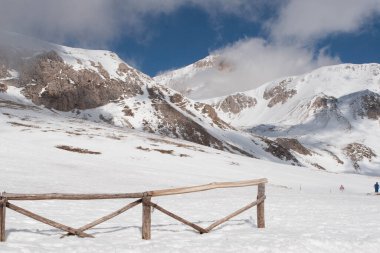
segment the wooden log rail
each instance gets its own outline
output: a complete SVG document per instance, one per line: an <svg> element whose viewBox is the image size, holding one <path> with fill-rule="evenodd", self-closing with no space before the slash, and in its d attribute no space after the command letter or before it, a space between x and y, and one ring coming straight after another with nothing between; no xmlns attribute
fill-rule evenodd
<svg viewBox="0 0 380 253"><path fill-rule="evenodd" d="M0 198L0 242L4 242L6 238L5 224L6 220L6 208L7 208L33 219L64 231L69 235L75 235L81 237L93 237L92 235L85 233L85 231L109 220L142 203L142 239L148 240L151 239L151 214L153 208L184 224L193 228L201 234L208 233L213 229L229 220L255 206L257 206L257 228L265 228L264 203L266 198L265 191L265 184L269 181L265 178L260 179L232 182L216 182L208 184L189 187L185 187L150 191L135 193L101 194L76 194L60 193L38 194L29 194L1 193ZM258 190L256 200L239 209L227 216L214 222L206 228L203 228L198 225L187 220L167 210L151 201L153 197L190 193L204 191L221 188L233 188L238 187L257 186ZM76 229L46 218L11 203L8 201L17 201L56 200L90 200L113 199L127 199L130 198L137 198L138 200L130 203L119 209L88 224Z"/></svg>

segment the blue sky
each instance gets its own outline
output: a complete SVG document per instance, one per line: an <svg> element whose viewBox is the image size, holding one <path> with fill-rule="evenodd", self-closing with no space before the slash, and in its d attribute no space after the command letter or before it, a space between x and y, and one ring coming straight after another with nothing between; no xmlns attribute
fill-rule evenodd
<svg viewBox="0 0 380 253"><path fill-rule="evenodd" d="M138 68L150 75L154 75L158 72L187 65L207 56L211 52L244 38L257 36L261 32L259 24L250 22L245 19L231 15L226 15L222 17L218 17L218 20L212 20L208 13L200 8L185 6L170 14L152 18L148 21L153 36L147 41L141 41L132 37L126 36L119 39L110 45L112 50L117 52L123 59L134 61Z"/></svg>
<svg viewBox="0 0 380 253"><path fill-rule="evenodd" d="M0 0L0 29L17 32L65 45L97 49L106 49L114 51L122 58L144 72L152 76L159 72L177 68L190 64L212 53L217 53L228 56L236 61L237 56L249 68L264 67L269 70L260 81L284 75L298 74L320 66L344 62L357 63L380 62L380 0L236 0L232 1L216 0L103 0L61 1L39 0ZM297 59L294 64L289 62L290 57Z"/></svg>
<svg viewBox="0 0 380 253"><path fill-rule="evenodd" d="M268 33L263 29L259 23L250 21L244 18L232 15L226 15L219 17L216 21L211 18L208 13L199 8L193 7L183 7L167 15L163 15L147 20L152 31L152 36L148 41L144 41L128 36L124 36L109 45L110 49L116 52L123 58L132 62L144 72L150 75L154 75L158 72L181 67L194 62L206 56L213 51L245 38L249 38L258 37L268 39ZM352 32L333 33L324 38L318 39L314 42L309 44L305 44L305 47L312 47L316 52L325 47L329 54L333 56L338 56L342 62L349 63L359 63L380 62L380 18L375 19L369 21L362 29Z"/></svg>

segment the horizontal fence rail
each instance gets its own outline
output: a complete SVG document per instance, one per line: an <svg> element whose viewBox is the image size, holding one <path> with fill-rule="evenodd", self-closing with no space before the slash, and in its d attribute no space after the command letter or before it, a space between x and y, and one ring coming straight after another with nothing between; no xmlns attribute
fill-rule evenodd
<svg viewBox="0 0 380 253"><path fill-rule="evenodd" d="M151 214L152 208L156 209L163 213L196 230L201 234L210 232L211 230L252 207L257 206L257 228L265 228L264 207L264 202L266 198L265 193L265 185L269 181L265 178L232 182L216 182L208 184L195 186L150 191L135 193L112 193L82 194L60 193L36 194L25 194L9 193L3 192L0 196L0 241L5 241L5 232L6 207L23 215L43 223L67 232L67 235L75 235L79 237L94 237L84 232L91 228L107 221L115 217L140 204L143 206L142 231L142 239L148 240L151 239ZM151 201L152 197L164 196L198 192L222 188L248 187L249 186L258 186L258 191L256 201L252 202L229 215L215 222L206 228L201 227L167 210ZM127 199L130 198L137 198L138 200L134 201L119 209L88 224L76 229L43 217L13 204L8 201L17 201L56 200L87 200L122 199Z"/></svg>

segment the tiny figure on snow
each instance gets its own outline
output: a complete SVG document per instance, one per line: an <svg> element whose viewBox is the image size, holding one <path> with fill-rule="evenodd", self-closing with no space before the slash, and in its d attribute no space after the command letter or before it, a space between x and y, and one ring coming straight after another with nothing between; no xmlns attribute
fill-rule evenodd
<svg viewBox="0 0 380 253"><path fill-rule="evenodd" d="M344 187L342 184L339 189L340 189L341 192L343 192L345 188Z"/></svg>
<svg viewBox="0 0 380 253"><path fill-rule="evenodd" d="M377 181L374 186L375 190L375 193L378 193L379 191L379 184Z"/></svg>

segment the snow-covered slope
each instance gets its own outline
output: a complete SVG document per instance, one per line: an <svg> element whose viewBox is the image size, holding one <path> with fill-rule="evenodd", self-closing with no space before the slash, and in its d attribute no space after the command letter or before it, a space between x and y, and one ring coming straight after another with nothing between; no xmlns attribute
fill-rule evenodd
<svg viewBox="0 0 380 253"><path fill-rule="evenodd" d="M207 103L214 105L220 117L225 121L235 127L278 140L293 151L300 160L318 167L333 171L356 171L369 174L380 174L380 159L378 151L380 147L380 64L365 64L361 65L347 64L341 65L324 67L307 74L280 79L263 85L257 89L207 101ZM300 143L295 142L296 138Z"/></svg>
<svg viewBox="0 0 380 253"><path fill-rule="evenodd" d="M380 206L379 197L366 194L373 191L372 186L377 178L359 175L328 173L317 169L289 166L232 154L193 143L100 123L75 118L71 115L39 107L27 100L12 87L7 94L0 93L0 191L19 193L37 193L60 192L68 193L131 192L195 185L219 181L233 181L267 177L269 182L266 188L267 199L265 203L266 229L257 229L255 208L243 213L211 233L201 235L155 210L152 214L152 241L141 241L141 207L136 207L119 216L88 230L96 238L61 237L62 232L9 210L6 215L6 243L0 243L0 252L190 252L361 252L366 251L375 252L380 247L378 213ZM175 196L152 198L155 202L167 209L202 226L206 226L256 199L256 187L225 189ZM12 201L17 205L64 224L77 227L117 210L126 204L125 200L99 201ZM338 188L342 183L347 190L340 192ZM6 96L12 95L13 100L5 100Z"/></svg>
<svg viewBox="0 0 380 253"><path fill-rule="evenodd" d="M226 74L228 77L230 70L231 72L232 65L224 60L218 55L211 55L194 63L179 69L170 71L164 72L153 78L155 81L160 84L171 88L192 99L197 100L215 97L216 96L220 96L232 93L235 89L230 85L226 85L225 78Z"/></svg>
<svg viewBox="0 0 380 253"><path fill-rule="evenodd" d="M203 71L219 71L227 74L231 67L218 56L211 56L185 68L153 79L128 65L112 52L71 48L40 41L15 34L8 34L7 39L0 42L0 92L5 100L14 101L23 96L36 105L43 106L65 115L98 122L106 122L115 126L134 129L190 141L218 149L261 159L300 166L311 166L335 172L356 172L374 175L379 175L378 135L379 123L379 64L359 65L341 65L322 68L305 75L286 78L271 82L251 91L243 92L220 98L197 102L155 81L166 83L172 79L197 76ZM194 92L202 94L212 85L205 82Z"/></svg>
<svg viewBox="0 0 380 253"><path fill-rule="evenodd" d="M15 43L0 47L0 59L5 70L0 82L3 88L3 98L14 102L14 97L24 96L36 105L40 105L72 116L97 122L106 122L115 126L130 128L152 133L183 139L222 150L226 150L235 153L288 164L303 165L285 150L277 151L275 144L264 138L238 131L221 120L210 105L191 100L169 88L155 83L153 79L126 64L112 52L71 48L43 42L36 46L38 40L28 43L34 46L26 51L25 41L19 46L18 35L11 34L10 39L16 40Z"/></svg>

